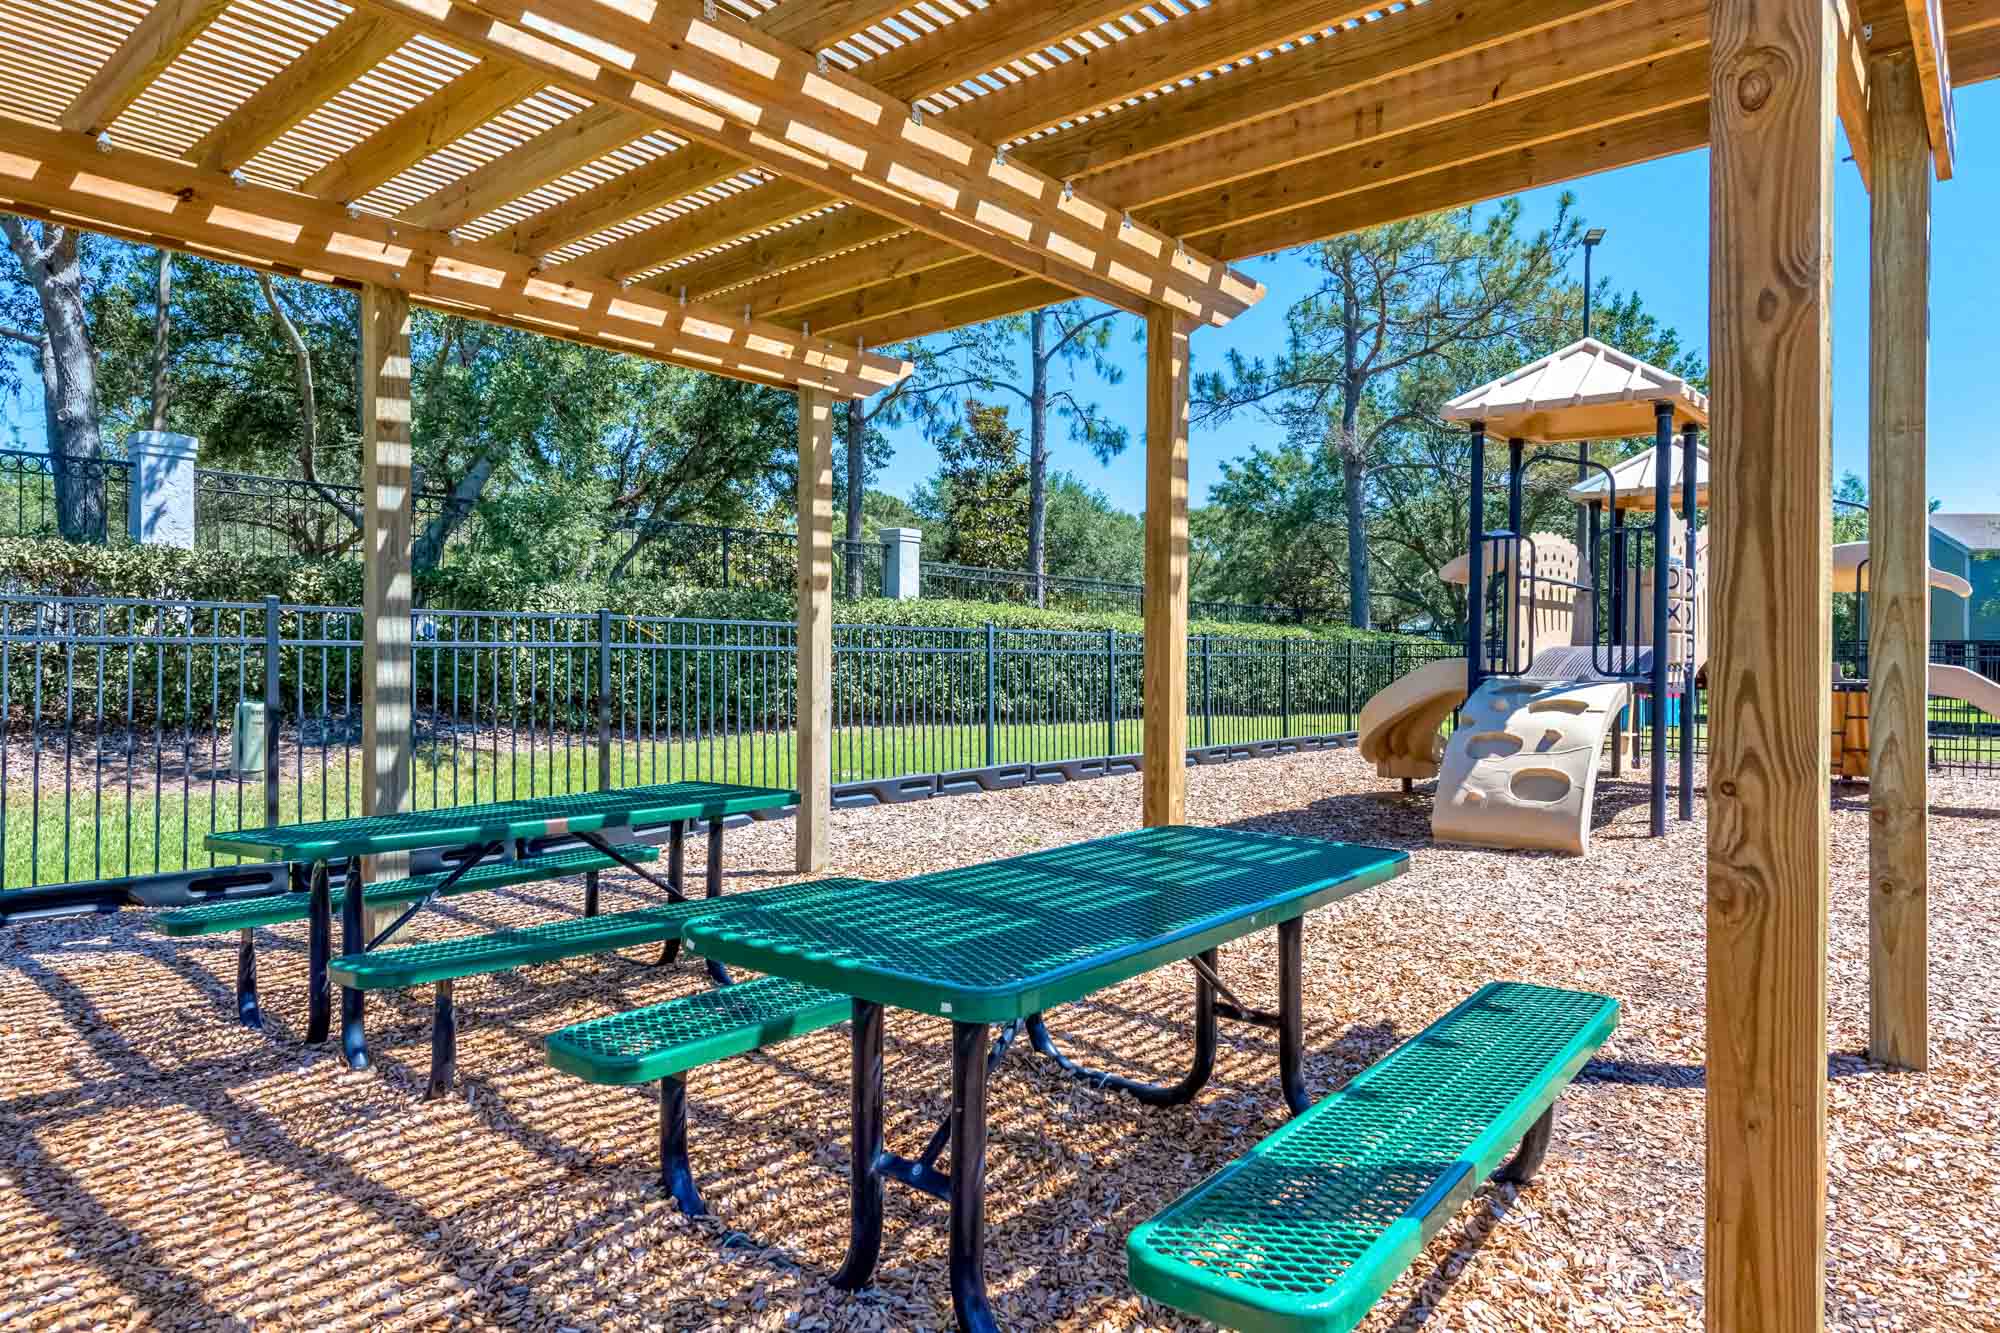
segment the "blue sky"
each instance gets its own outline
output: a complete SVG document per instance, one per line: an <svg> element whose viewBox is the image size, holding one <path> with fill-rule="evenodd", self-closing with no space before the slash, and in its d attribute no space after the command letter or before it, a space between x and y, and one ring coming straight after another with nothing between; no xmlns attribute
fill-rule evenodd
<svg viewBox="0 0 2000 1333"><path fill-rule="evenodd" d="M1931 491L1947 511L2000 511L2000 433L1986 392L1999 350L1990 302L2000 299L2000 248L1992 234L2000 209L2000 80L1961 90L1957 100L1960 152L1956 179L1934 185L1929 477ZM1564 188L1576 194L1580 216L1609 232L1594 260L1594 273L1641 294L1646 306L1706 354L1708 153L1704 150L1525 194L1525 222L1536 224L1552 216L1556 197ZM1867 473L1868 199L1852 164L1842 163L1836 178L1834 306L1834 443L1836 472ZM1121 334L1118 348L1127 375L1120 387L1083 386L1129 426L1135 445L1106 467L1052 426L1053 466L1075 472L1133 513L1142 509L1143 347ZM1195 362L1214 364L1229 346L1266 356L1282 347L1285 308L1312 282L1304 263L1281 255L1245 266L1270 289L1264 301L1228 326L1195 334ZM1276 433L1247 415L1220 428L1196 432L1191 441L1191 499L1199 505L1221 474L1221 464ZM911 429L895 434L896 455L876 485L904 497L936 471L936 452Z"/></svg>

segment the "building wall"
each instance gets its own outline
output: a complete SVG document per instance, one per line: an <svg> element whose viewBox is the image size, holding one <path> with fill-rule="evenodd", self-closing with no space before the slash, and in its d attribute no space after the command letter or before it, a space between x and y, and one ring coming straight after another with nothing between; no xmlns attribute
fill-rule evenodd
<svg viewBox="0 0 2000 1333"><path fill-rule="evenodd" d="M1970 560L1970 572L1966 575L1974 590L1970 603L1970 632L1965 636L1974 639L2000 639L2000 550L1975 553Z"/></svg>
<svg viewBox="0 0 2000 1333"><path fill-rule="evenodd" d="M1983 599L1975 582L1974 595L1970 602L1946 590L1932 588L1931 593L1931 634L1933 639L1959 639L1979 636L1969 632L1968 607L1976 609ZM1974 581L1973 566L1977 563L1965 546L1933 527L1930 532L1930 563L1935 568ZM1995 564L1995 572L2000 573L2000 564Z"/></svg>

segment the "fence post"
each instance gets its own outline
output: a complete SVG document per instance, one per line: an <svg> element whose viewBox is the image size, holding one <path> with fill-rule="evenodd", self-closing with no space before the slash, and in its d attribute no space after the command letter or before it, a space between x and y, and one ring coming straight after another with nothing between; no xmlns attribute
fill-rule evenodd
<svg viewBox="0 0 2000 1333"><path fill-rule="evenodd" d="M989 620L985 626L985 685L986 699L985 722L985 766L991 768L997 764L997 714L996 659L997 637L995 624Z"/></svg>
<svg viewBox="0 0 2000 1333"><path fill-rule="evenodd" d="M1291 679L1289 638L1280 638L1281 650L1281 739L1290 738L1292 730L1291 725Z"/></svg>
<svg viewBox="0 0 2000 1333"><path fill-rule="evenodd" d="M1355 642L1350 637L1346 642L1346 657L1342 712L1354 721L1356 730L1358 728L1358 710L1355 697Z"/></svg>
<svg viewBox="0 0 2000 1333"><path fill-rule="evenodd" d="M598 731L598 791L608 791L611 787L611 617L608 607L597 611L598 655L597 725Z"/></svg>
<svg viewBox="0 0 2000 1333"><path fill-rule="evenodd" d="M1200 638L1201 679L1202 683L1203 745L1205 749L1213 746L1212 726L1213 722L1211 679L1211 636L1205 633Z"/></svg>
<svg viewBox="0 0 2000 1333"><path fill-rule="evenodd" d="M264 801L266 828L279 825L279 785L280 781L279 732L282 693L280 685L280 606L278 596L268 595L264 598L265 620L265 669L264 673L265 743Z"/></svg>
<svg viewBox="0 0 2000 1333"><path fill-rule="evenodd" d="M1105 755L1108 759L1118 753L1117 739L1116 628L1106 628L1107 689L1105 698L1107 711L1106 730L1107 741Z"/></svg>

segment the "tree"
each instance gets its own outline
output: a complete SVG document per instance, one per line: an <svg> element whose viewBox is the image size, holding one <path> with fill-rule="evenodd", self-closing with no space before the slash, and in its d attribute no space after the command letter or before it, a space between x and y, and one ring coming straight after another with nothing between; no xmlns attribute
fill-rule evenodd
<svg viewBox="0 0 2000 1333"><path fill-rule="evenodd" d="M1143 578L1144 535L1142 519L1113 506L1107 496L1072 473L1058 471L1049 477L1046 494L1046 551L1048 575L1136 583Z"/></svg>
<svg viewBox="0 0 2000 1333"><path fill-rule="evenodd" d="M98 415L96 354L91 339L82 233L76 228L49 223L31 224L14 216L0 216L0 228L38 305L38 329L10 325L7 336L34 348L42 381L48 445L54 481L58 529L67 540L102 543L106 530L102 437Z"/></svg>
<svg viewBox="0 0 2000 1333"><path fill-rule="evenodd" d="M1112 386L1121 382L1123 371L1108 355L1119 311L1072 301L960 330L953 345L935 354L941 366L958 366L959 376L940 375L934 392L970 384L986 394L1007 393L1017 399L1028 415L1024 567L1034 576L1034 601L1044 605L1042 580L1048 572L1049 428L1051 414L1066 423L1071 441L1084 445L1105 464L1125 450L1129 432L1076 390L1079 369ZM1068 372L1061 384L1054 380L1057 370Z"/></svg>
<svg viewBox="0 0 2000 1333"><path fill-rule="evenodd" d="M1541 298L1581 238L1565 194L1549 229L1523 237L1518 200L1501 203L1482 224L1467 209L1374 228L1315 245L1305 252L1321 273L1318 285L1289 309L1287 348L1269 362L1232 352L1227 370L1198 376L1193 397L1197 421L1213 424L1250 409L1282 426L1297 445L1329 452L1339 460L1345 516L1349 624L1361 629L1371 626L1367 477L1387 434L1410 419L1387 400L1393 377L1457 347L1523 342L1548 312Z"/></svg>
<svg viewBox="0 0 2000 1333"><path fill-rule="evenodd" d="M882 349L889 355L901 355L913 364L913 372L893 386L867 400L849 399L845 412L836 418L836 432L842 445L835 457L835 488L845 496L845 540L851 544L864 541L867 484L892 457L885 428L913 420L927 437L934 438L951 425L950 390L964 386L967 381L955 377L953 363L964 345L961 339L940 345L921 340ZM845 560L847 593L851 599L862 596L863 561Z"/></svg>
<svg viewBox="0 0 2000 1333"><path fill-rule="evenodd" d="M940 520L944 529L942 559L955 563L997 569L1019 569L1025 552L1029 472L1019 457L1020 434L1009 422L1005 407L968 399L964 406L964 423L939 443L940 469L927 491L920 493L918 507Z"/></svg>

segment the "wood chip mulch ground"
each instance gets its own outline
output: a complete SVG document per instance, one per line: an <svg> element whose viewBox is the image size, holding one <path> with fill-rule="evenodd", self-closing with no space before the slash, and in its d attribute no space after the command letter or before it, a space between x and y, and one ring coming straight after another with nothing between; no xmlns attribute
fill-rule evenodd
<svg viewBox="0 0 2000 1333"><path fill-rule="evenodd" d="M460 1087L447 1101L424 1103L430 995L370 1001L376 1069L358 1074L298 1040L305 1013L303 926L263 932L260 969L272 1036L233 1023L234 939L169 941L133 912L0 933L0 1327L41 1330L125 1328L939 1329L951 1326L941 1205L894 1186L879 1285L852 1297L829 1286L846 1244L846 1041L832 1030L692 1075L693 1155L715 1222L689 1222L659 1191L652 1090L591 1087L547 1067L538 1042L561 1024L697 989L699 968L650 969L646 950L461 983ZM1563 1101L1549 1164L1525 1191L1487 1185L1430 1246L1366 1324L1369 1329L1700 1328L1703 1249L1703 822L1647 839L1644 786L1606 780L1588 859L1443 848L1428 841L1428 796L1403 797L1346 750L1194 770L1189 819L1413 848L1411 874L1311 917L1307 930L1308 1080L1316 1096L1333 1089L1489 978L1514 978L1601 990L1625 1001L1623 1026ZM1938 774L1932 819L1933 1070L1898 1074L1866 1060L1866 790L1833 798L1828 1316L1836 1328L2000 1329L2000 966L2000 783ZM997 1312L1009 1328L1187 1328L1128 1288L1122 1245L1133 1225L1280 1124L1272 1033L1226 1025L1218 1078L1192 1108L1156 1112L1064 1079L1018 1047L996 1076L989 1170L989 1274ZM832 827L836 871L886 877L980 860L1137 826L1139 780L1119 778L841 813ZM1175 967L1060 1012L1060 1026L1084 1058L1170 1079L1184 1055L1191 974ZM946 1109L946 1030L940 1021L892 1013L887 1031L891 1145L912 1150ZM575 910L573 884L454 899L425 929L435 935L553 919ZM729 835L731 889L787 880L791 825L766 823ZM1269 940L1226 948L1224 974L1247 1000L1268 1002L1276 967ZM632 882L607 885L606 911L646 902Z"/></svg>

